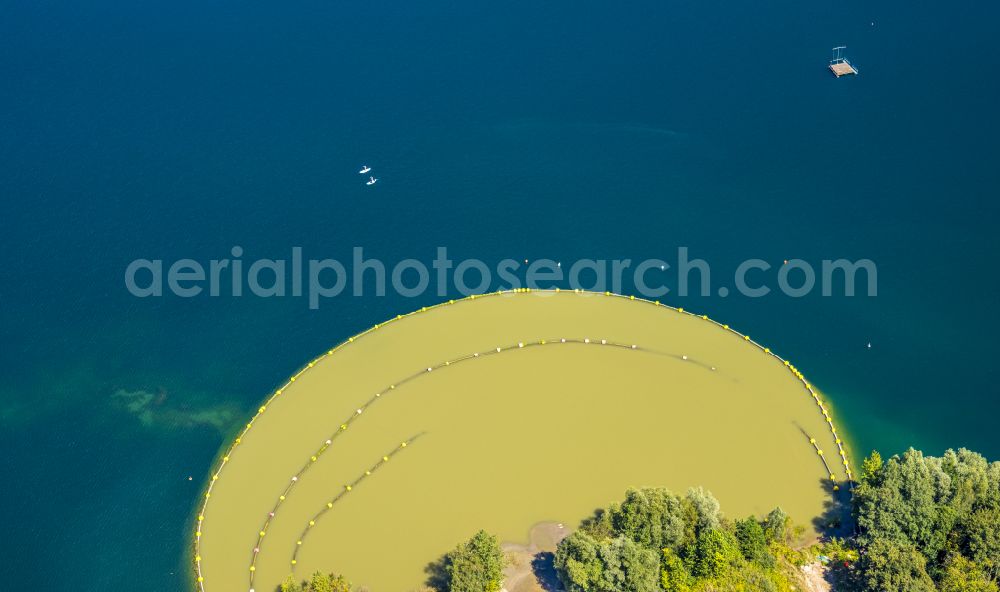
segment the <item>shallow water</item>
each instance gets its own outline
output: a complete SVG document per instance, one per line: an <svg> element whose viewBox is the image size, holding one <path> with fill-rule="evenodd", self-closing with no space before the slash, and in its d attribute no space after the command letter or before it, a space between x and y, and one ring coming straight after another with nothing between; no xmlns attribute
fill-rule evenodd
<svg viewBox="0 0 1000 592"><path fill-rule="evenodd" d="M799 523L808 524L826 508L825 470L808 437L824 448L840 479L845 478L831 431L809 392L783 363L738 335L702 318L626 298L564 292L496 295L446 305L389 323L322 358L268 403L232 452L213 487L201 527L201 566L207 592L234 592L247 587L249 561L265 516L279 503L255 562L254 588L270 590L293 569L302 578L316 570L341 572L356 583L387 592L403 592L422 584L426 565L482 527L511 542L526 542L529 527L544 520L574 525L633 486L665 486L681 492L700 483L715 493L731 516L760 515L779 505ZM331 502L381 457L396 448L397 453L350 492ZM340 431L330 447L309 461L325 440ZM385 542L392 540L391 565L386 569ZM343 432L337 426L356 415ZM328 502L335 505L317 518Z"/></svg>

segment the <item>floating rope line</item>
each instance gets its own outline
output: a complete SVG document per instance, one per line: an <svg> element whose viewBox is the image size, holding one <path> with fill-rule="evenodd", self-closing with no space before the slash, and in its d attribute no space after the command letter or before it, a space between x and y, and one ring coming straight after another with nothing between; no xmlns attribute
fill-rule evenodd
<svg viewBox="0 0 1000 592"><path fill-rule="evenodd" d="M347 339L310 362L293 375L281 386L270 395L222 455L205 488L203 499L196 518L194 542L194 572L196 587L200 592L206 592L200 553L204 523L209 502L215 485L236 449L260 416L274 399L283 394L284 390L319 362L343 348L390 324L411 316L467 300L534 292L551 293L570 292L559 288L551 289L516 288L478 295L471 295L458 300L453 299L391 318ZM637 301L705 320L738 336L784 364L803 385L817 403L829 426L838 448L848 482L852 484L852 474L845 450L828 411L813 388L805 379L801 372L784 359L745 335L704 315L697 315L678 307L669 306L656 301L608 292L602 292L605 296ZM590 295L597 295L601 293L575 289L574 293ZM287 491L297 481L293 479ZM629 349L635 349L634 345L628 345Z"/></svg>
<svg viewBox="0 0 1000 592"><path fill-rule="evenodd" d="M843 443L838 434L829 411L820 399L818 394L798 369L787 360L774 353L770 349L755 341L748 336L733 329L727 324L723 324L710 318L706 315L698 315L682 309L663 305L658 301L653 301L633 296L626 296L605 292L605 295L632 300L637 300L649 304L660 306L707 321L742 338L755 346L764 353L782 362L803 385L808 393L812 396L822 413L830 429L839 453L846 475L846 479L849 484L853 484L851 469ZM834 473L827 464L827 471L831 476L831 480L836 480Z"/></svg>
<svg viewBox="0 0 1000 592"><path fill-rule="evenodd" d="M202 503L196 518L194 545L194 571L196 586L200 592L205 592L204 577L202 572L200 551L202 532L208 506L212 491L222 472L234 452L260 415L264 413L271 402L283 393L285 389L320 361L352 343L372 333L382 327L406 317L438 308L455 304L455 299L424 308L403 315L399 315L383 323L374 326L342 342L310 362L291 377L271 395L266 400L222 455L205 489ZM466 298L474 301L478 296L472 295ZM498 292L497 295L505 292Z"/></svg>
<svg viewBox="0 0 1000 592"><path fill-rule="evenodd" d="M345 496L354 490L366 479L370 477L393 458L415 442L423 434L419 434L402 443L384 456L361 475L352 482L344 486L342 490L308 521L308 525L298 538L290 565L296 565L298 552L309 530L314 527L320 518ZM257 559L260 553L259 545L266 531L261 531L258 547L254 547L250 568L250 592L254 591L253 585L255 576Z"/></svg>
<svg viewBox="0 0 1000 592"><path fill-rule="evenodd" d="M809 441L815 449L825 468L833 485L834 491L839 490L839 487L836 483L836 478L825 456L823 451L817 443L815 438L809 437Z"/></svg>
<svg viewBox="0 0 1000 592"><path fill-rule="evenodd" d="M319 459L322 454L332 445L334 440L348 429L350 425L364 415L368 408L398 387L438 369L452 366L458 363L511 351L551 344L596 344L638 351L638 345L612 342L605 339L593 340L586 338L560 338L558 339L544 339L501 346L485 351L462 356L440 363L409 375L379 391L341 423L338 428L310 457L296 474L292 477L264 520L252 551L250 569L250 583L253 584L256 559L261 550L264 538L281 505L285 502L298 482L304 475Z"/></svg>
<svg viewBox="0 0 1000 592"><path fill-rule="evenodd" d="M292 566L297 565L297 557L307 535L316 525L321 517L333 508L338 502L355 489L366 479L383 467L393 458L415 442L420 434L402 443L382 458L351 483L346 485L335 497L326 503L324 507L311 518L297 540L291 561Z"/></svg>

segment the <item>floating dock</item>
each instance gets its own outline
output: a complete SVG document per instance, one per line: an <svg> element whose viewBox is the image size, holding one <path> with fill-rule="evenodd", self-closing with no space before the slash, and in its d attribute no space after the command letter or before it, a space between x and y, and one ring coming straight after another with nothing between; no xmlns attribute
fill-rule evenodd
<svg viewBox="0 0 1000 592"><path fill-rule="evenodd" d="M830 62L829 68L837 78L847 75L857 75L858 71L856 67L849 62L843 55L843 51L847 46L839 46L832 49L833 57Z"/></svg>

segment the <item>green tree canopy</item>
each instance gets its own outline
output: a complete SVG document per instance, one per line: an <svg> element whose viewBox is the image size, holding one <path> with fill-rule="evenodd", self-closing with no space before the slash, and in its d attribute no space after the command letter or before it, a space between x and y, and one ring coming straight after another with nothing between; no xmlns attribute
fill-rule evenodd
<svg viewBox="0 0 1000 592"><path fill-rule="evenodd" d="M718 528L722 515L720 509L720 505L716 498L708 491L701 487L691 488L687 491L686 499L694 509L697 518L696 529L696 534L705 530L709 530Z"/></svg>
<svg viewBox="0 0 1000 592"><path fill-rule="evenodd" d="M987 505L972 512L965 523L965 529L967 536L967 546L969 557L977 564L994 580L1000 575L1000 535L1000 509Z"/></svg>
<svg viewBox="0 0 1000 592"><path fill-rule="evenodd" d="M680 498L664 488L628 489L625 499L620 505L612 506L608 512L613 530L616 535L627 537L644 547L658 552L665 548L676 548L682 542L684 535L684 516Z"/></svg>
<svg viewBox="0 0 1000 592"><path fill-rule="evenodd" d="M738 565L742 559L742 555L739 544L734 534L727 530L716 528L703 530L699 533L695 551L692 558L693 567L692 572L696 576L704 578L716 578L725 573L730 567Z"/></svg>
<svg viewBox="0 0 1000 592"><path fill-rule="evenodd" d="M283 581L279 588L279 592L349 592L353 589L350 584L343 576L332 574L326 574L316 571L307 582L300 583L295 580L294 576L290 575Z"/></svg>
<svg viewBox="0 0 1000 592"><path fill-rule="evenodd" d="M783 542L786 540L789 527L790 519L786 513L779 507L777 507L769 513L765 519L763 526L767 542Z"/></svg>
<svg viewBox="0 0 1000 592"><path fill-rule="evenodd" d="M862 468L860 476L860 481L863 483L872 483L879 474L883 466L883 461L879 451L872 451L870 455L862 461Z"/></svg>
<svg viewBox="0 0 1000 592"><path fill-rule="evenodd" d="M464 544L457 547L448 557L447 564L448 588L450 592L497 592L501 589L503 581L503 571L506 564L506 560L497 539L484 531L480 531Z"/></svg>
<svg viewBox="0 0 1000 592"><path fill-rule="evenodd" d="M669 548L665 548L662 553L661 564L661 588L666 592L689 592L691 588L692 579L682 559Z"/></svg>
<svg viewBox="0 0 1000 592"><path fill-rule="evenodd" d="M775 560L768 550L768 542L764 530L759 522L753 516L735 522L735 534L741 553L746 560L765 566L772 566Z"/></svg>
<svg viewBox="0 0 1000 592"><path fill-rule="evenodd" d="M926 559L914 546L905 544L899 545L889 540L879 539L867 547L862 558L865 588L874 592L894 591L919 592L935 592L936 588L926 571Z"/></svg>
<svg viewBox="0 0 1000 592"><path fill-rule="evenodd" d="M919 573L930 574L942 587L946 583L953 587L968 573L967 566L958 556L970 561L991 582L996 581L1000 567L1000 463L988 463L983 456L967 450L948 451L940 458L926 456L911 448L901 456L895 456L882 462L875 452L864 464L861 483L854 493L855 513L860 530L859 541L866 552L862 567L869 590L881 592L887 584L903 578L908 582L924 582ZM925 562L919 566L911 556L914 551L921 554Z"/></svg>
<svg viewBox="0 0 1000 592"><path fill-rule="evenodd" d="M998 592L998 588L996 583L987 578L986 574L973 562L961 555L956 555L951 556L946 562L938 588L940 592Z"/></svg>
<svg viewBox="0 0 1000 592"><path fill-rule="evenodd" d="M658 554L623 536L598 541L585 531L577 531L562 541L558 546L554 562L557 573L567 592L656 592L659 588L660 566Z"/></svg>

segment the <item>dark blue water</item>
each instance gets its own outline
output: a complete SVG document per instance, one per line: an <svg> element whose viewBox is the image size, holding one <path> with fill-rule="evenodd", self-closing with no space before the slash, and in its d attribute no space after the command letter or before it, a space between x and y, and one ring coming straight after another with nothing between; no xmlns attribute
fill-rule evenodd
<svg viewBox="0 0 1000 592"><path fill-rule="evenodd" d="M0 298L0 442L6 533L0 540L7 589L176 592L185 583L187 518L211 458L244 413L300 363L352 333L440 298L338 297L311 311L302 298L134 298L124 289L123 270L133 258L226 258L232 245L243 246L246 259L287 257L292 246L347 261L354 245L391 263L409 257L430 261L442 245L457 259L676 258L677 246L709 261L721 283L743 259L872 258L878 265L878 297L665 298L733 325L793 360L831 398L856 450L971 446L997 458L997 290L995 229L1000 125L996 4L911 2L847 3L663 1L589 7L580 3L334 2L21 2L6 5L0 25L0 251L4 256ZM835 80L825 69L830 47L842 44L862 71L858 78ZM375 167L381 182L369 191L354 172L363 162Z"/></svg>

